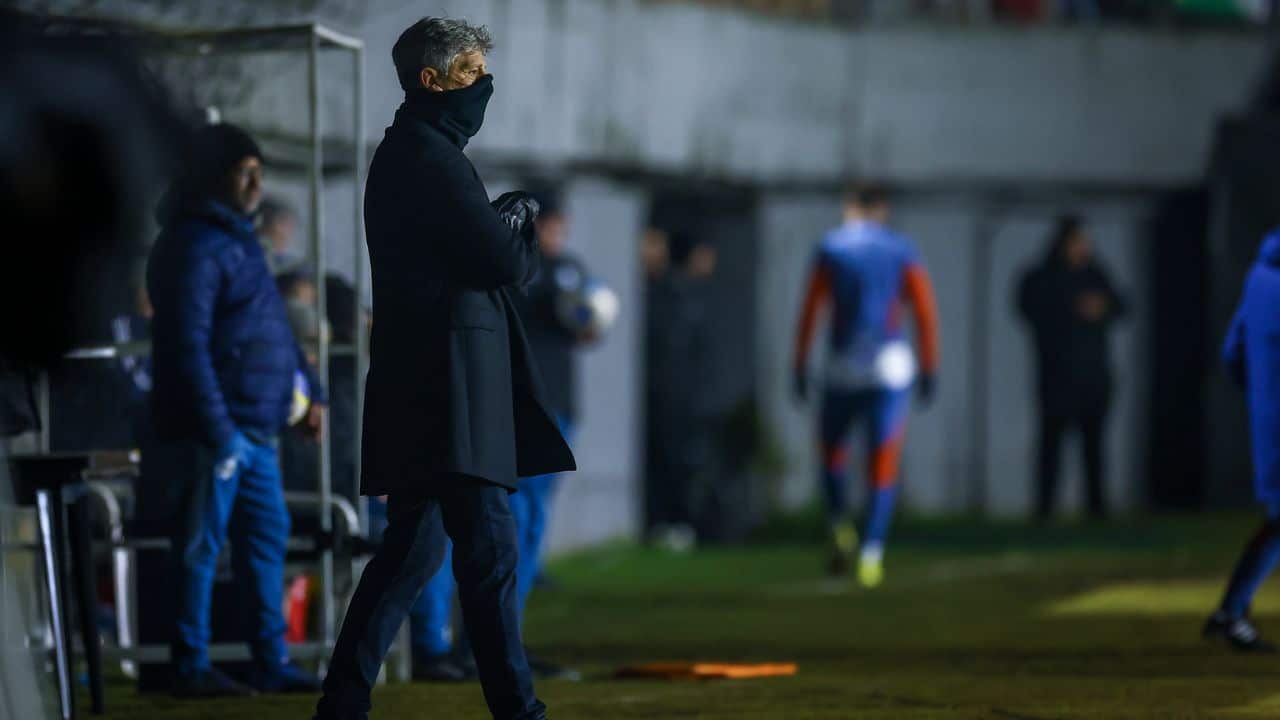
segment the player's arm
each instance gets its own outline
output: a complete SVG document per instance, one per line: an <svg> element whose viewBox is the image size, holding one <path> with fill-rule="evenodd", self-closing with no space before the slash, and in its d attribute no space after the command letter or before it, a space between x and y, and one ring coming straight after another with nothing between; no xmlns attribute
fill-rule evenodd
<svg viewBox="0 0 1280 720"><path fill-rule="evenodd" d="M1243 387L1247 384L1246 346L1243 307L1236 311L1233 317L1226 336L1222 352L1223 361L1230 377L1238 384Z"/></svg>
<svg viewBox="0 0 1280 720"><path fill-rule="evenodd" d="M830 271L820 259L814 262L809 278L803 302L794 346L793 361L793 376L797 395L803 399L806 393L806 386L808 363L808 356L820 313L831 300L831 284Z"/></svg>
<svg viewBox="0 0 1280 720"><path fill-rule="evenodd" d="M932 393L932 387L938 371L940 360L939 326L936 302L932 284L927 272L921 263L913 261L906 266L903 277L903 296L910 308L915 322L919 357L922 377L921 390L926 400Z"/></svg>

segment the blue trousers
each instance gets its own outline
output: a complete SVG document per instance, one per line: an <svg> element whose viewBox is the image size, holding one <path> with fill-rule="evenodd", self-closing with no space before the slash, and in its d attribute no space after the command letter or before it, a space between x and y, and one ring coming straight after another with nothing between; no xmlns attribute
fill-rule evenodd
<svg viewBox="0 0 1280 720"><path fill-rule="evenodd" d="M509 505L516 524L519 559L517 567L517 595L521 617L541 568L542 550L551 506L559 477L557 473L521 479L518 491L510 496ZM453 647L450 629L452 600L456 584L448 559L453 547L447 538L443 538L446 561L430 580L409 612L411 641L415 657L424 658L448 653ZM385 523L385 506L375 500L371 505L371 522L377 535ZM566 438L572 435L572 425L562 418L558 422Z"/></svg>
<svg viewBox="0 0 1280 720"><path fill-rule="evenodd" d="M821 480L829 514L834 518L841 518L849 512L848 487L848 461L850 453L849 435L853 425L863 423L866 435L866 482L874 489L891 488L896 482L901 448L909 409L910 393L906 390L873 389L853 391L829 389L823 395L820 419L822 463Z"/></svg>
<svg viewBox="0 0 1280 720"><path fill-rule="evenodd" d="M361 577L346 614L332 656L316 715L319 720L365 719L370 708L371 693L385 655L399 629L429 579L437 573L445 557L445 534L453 541L452 568L458 583L460 603L487 704L495 720L533 720L544 717L545 706L536 699L520 633L520 622L516 591L516 531L505 488L460 477L430 495L392 494L387 502L387 523L382 542Z"/></svg>
<svg viewBox="0 0 1280 720"><path fill-rule="evenodd" d="M1232 575L1219 609L1234 619L1246 616L1259 587L1280 561L1280 503L1268 503L1266 518L1246 547Z"/></svg>
<svg viewBox="0 0 1280 720"><path fill-rule="evenodd" d="M282 611L284 592L284 566L290 519L284 498L275 442L255 445L247 461L228 480L215 478L213 451L197 442L163 444L150 450L149 468L183 487L173 535L174 585L176 592L176 624L171 642L175 672L184 675L209 668L211 596L218 559L226 540L230 539L232 567L242 595L253 657L259 672L270 674L288 660L284 637L286 626Z"/></svg>

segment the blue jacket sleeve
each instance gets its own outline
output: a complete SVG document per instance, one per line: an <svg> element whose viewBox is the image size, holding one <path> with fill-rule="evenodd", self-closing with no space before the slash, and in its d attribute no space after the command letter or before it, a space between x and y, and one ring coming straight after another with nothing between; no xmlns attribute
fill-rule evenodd
<svg viewBox="0 0 1280 720"><path fill-rule="evenodd" d="M1238 384L1243 387L1247 386L1247 371L1245 330L1243 308L1236 310L1226 336L1222 353L1223 361L1230 377Z"/></svg>
<svg viewBox="0 0 1280 720"><path fill-rule="evenodd" d="M193 252L183 258L183 267L178 270L187 281L180 284L176 299L177 327L182 329L177 338L178 345L179 371L193 398L197 416L206 438L216 448L225 448L230 444L237 430L229 414L227 405L214 370L211 348L215 306L222 284L222 271L214 257Z"/></svg>

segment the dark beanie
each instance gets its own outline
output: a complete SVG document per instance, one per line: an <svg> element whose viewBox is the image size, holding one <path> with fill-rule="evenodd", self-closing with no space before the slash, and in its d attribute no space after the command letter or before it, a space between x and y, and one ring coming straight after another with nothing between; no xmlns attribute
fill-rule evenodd
<svg viewBox="0 0 1280 720"><path fill-rule="evenodd" d="M194 133L187 161L187 177L206 189L219 186L236 165L247 157L263 158L258 145L246 131L228 122L201 127Z"/></svg>

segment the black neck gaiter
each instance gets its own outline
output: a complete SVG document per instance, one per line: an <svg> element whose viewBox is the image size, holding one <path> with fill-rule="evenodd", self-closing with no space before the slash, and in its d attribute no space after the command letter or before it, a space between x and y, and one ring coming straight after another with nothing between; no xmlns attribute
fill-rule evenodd
<svg viewBox="0 0 1280 720"><path fill-rule="evenodd" d="M441 132L452 142L463 149L470 138L480 131L488 102L493 93L493 75L485 75L468 87L449 91L432 91L425 88L416 88L407 92L405 100L399 111L410 117L429 124Z"/></svg>

